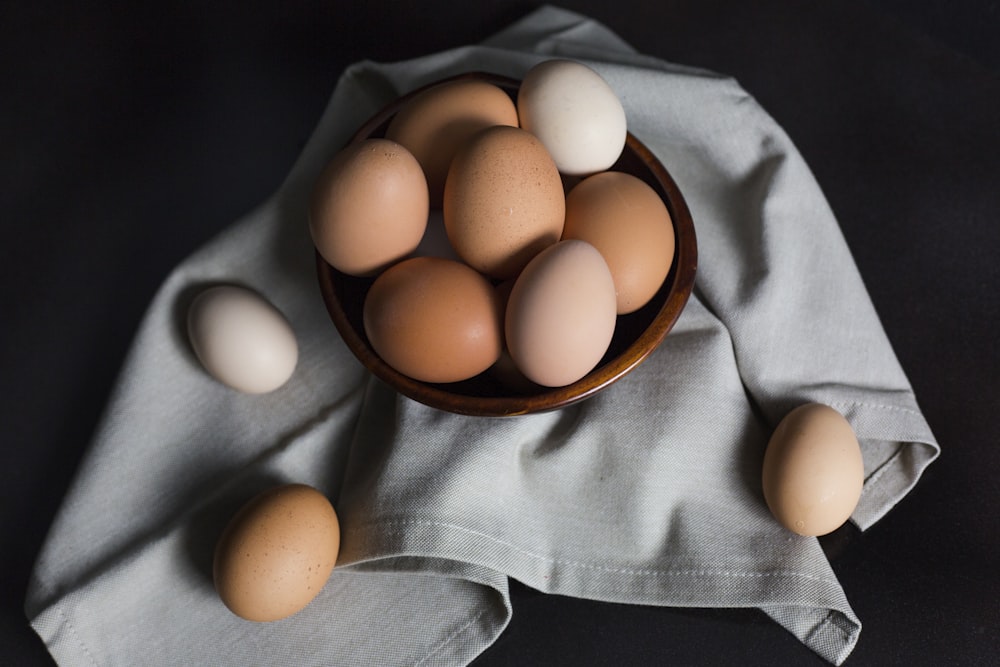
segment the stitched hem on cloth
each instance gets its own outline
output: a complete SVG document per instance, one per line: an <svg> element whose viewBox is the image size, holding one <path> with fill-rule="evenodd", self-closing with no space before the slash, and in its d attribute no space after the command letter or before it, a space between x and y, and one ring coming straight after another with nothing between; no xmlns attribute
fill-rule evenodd
<svg viewBox="0 0 1000 667"><path fill-rule="evenodd" d="M508 573L518 572L516 578L529 586L545 592L609 602L658 606L717 608L760 608L817 654L833 664L841 664L854 649L862 626L848 603L836 578L788 570L758 571L705 567L633 567L545 556L483 532L450 522L426 519L388 519L344 528L344 535L354 541L351 551L360 551L366 555L343 565L375 571L381 567L392 568L396 559L407 561L427 555L438 561L451 555L456 561ZM419 545L435 544L433 554ZM815 623L808 620L818 614L823 616ZM806 600L817 600L813 607Z"/></svg>

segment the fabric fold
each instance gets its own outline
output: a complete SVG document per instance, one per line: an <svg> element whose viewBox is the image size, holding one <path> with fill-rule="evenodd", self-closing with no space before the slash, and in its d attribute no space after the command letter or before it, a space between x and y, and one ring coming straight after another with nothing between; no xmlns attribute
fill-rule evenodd
<svg viewBox="0 0 1000 667"><path fill-rule="evenodd" d="M831 664L843 663L859 639L861 626L816 539L791 536L769 516L760 487L760 468L768 434L787 410L804 401L827 402L847 416L862 443L867 481L853 521L866 530L905 496L940 451L878 320L832 212L790 138L730 77L644 57L597 21L545 6L482 43L397 63L359 62L345 71L309 143L274 197L183 262L165 281L142 321L108 408L36 565L25 608L34 627L61 664L239 664L279 662L341 664L466 664L497 639L511 618L510 577L545 592L643 605L759 608ZM306 199L321 168L366 118L401 93L452 74L478 69L519 78L534 64L550 57L578 58L599 72L623 100L630 130L655 153L675 178L691 210L698 236L699 268L695 292L667 340L633 373L592 399L556 412L512 418L482 419L448 414L405 399L365 372L336 334L319 296L306 220ZM325 590L301 614L270 624L247 624L226 611L212 589L210 566L213 543L232 511L255 492L283 480L313 484L333 499L344 530L340 560ZM199 289L218 282L240 283L257 290L286 314L300 343L300 364L288 385L267 396L242 396L211 380L198 365L183 334L186 306Z"/></svg>

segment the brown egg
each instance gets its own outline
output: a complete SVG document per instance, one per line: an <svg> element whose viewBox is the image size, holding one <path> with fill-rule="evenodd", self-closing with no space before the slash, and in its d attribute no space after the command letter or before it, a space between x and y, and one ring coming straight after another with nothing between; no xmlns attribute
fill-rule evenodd
<svg viewBox="0 0 1000 667"><path fill-rule="evenodd" d="M839 412L826 405L811 403L797 407L783 418L772 435L765 453L762 478L763 493L769 509L782 525L799 535L818 536L832 532L849 519L860 498L864 480L864 466L859 444L851 426Z"/></svg>
<svg viewBox="0 0 1000 667"><path fill-rule="evenodd" d="M414 156L400 144L384 139L369 139L350 144L336 155L323 171L315 187L310 208L309 226L315 246L324 259L333 267L347 274L358 276L373 275L412 252L419 244L426 228L429 210L427 183L423 172Z"/></svg>
<svg viewBox="0 0 1000 667"><path fill-rule="evenodd" d="M565 386L582 378L597 365L609 347L616 324L616 301L612 276L599 251L586 242L574 239L559 242L547 248L534 257L518 277L509 296L505 319L505 333L508 350L517 368L532 382L549 387Z"/></svg>
<svg viewBox="0 0 1000 667"><path fill-rule="evenodd" d="M213 573L216 590L224 603L236 615L251 621L274 621L293 615L308 605L323 588L333 569L339 552L340 536L339 524L335 511L327 498L314 488L299 484L289 484L270 489L253 498L231 519L215 549Z"/></svg>
<svg viewBox="0 0 1000 667"><path fill-rule="evenodd" d="M364 329L375 352L395 370L419 381L445 383L468 379L488 369L500 356L502 345L502 314L498 295L488 280L471 268L457 261L433 257L413 257L391 267L379 276L371 286L365 300L363 314Z"/></svg>
<svg viewBox="0 0 1000 667"><path fill-rule="evenodd" d="M614 279L617 297L617 313L622 314L631 313L645 305L657 292L669 272L673 259L675 240L672 221L663 200L650 186L635 176L623 172L609 171L589 176L574 187L566 197L566 217L563 239L575 238L589 242L599 250L608 264Z"/></svg>
<svg viewBox="0 0 1000 667"><path fill-rule="evenodd" d="M561 178L554 162L538 139L526 131L512 127L497 126L482 131L460 149L451 164L444 190L444 221L448 237L457 254L471 266L485 274L500 279L513 277L541 250L559 240L563 227L566 203Z"/></svg>
<svg viewBox="0 0 1000 667"><path fill-rule="evenodd" d="M446 177L450 163L456 151L478 131L494 125L518 126L518 119L515 104L507 93L495 85L479 80L458 80L432 86L414 97L397 113L386 130L386 137L407 147L423 167L428 183L432 208L440 206Z"/></svg>

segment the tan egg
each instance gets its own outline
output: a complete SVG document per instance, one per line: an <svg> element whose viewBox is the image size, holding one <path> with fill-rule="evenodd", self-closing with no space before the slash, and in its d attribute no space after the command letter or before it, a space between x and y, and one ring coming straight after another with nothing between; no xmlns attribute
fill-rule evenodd
<svg viewBox="0 0 1000 667"><path fill-rule="evenodd" d="M622 172L608 171L593 175L583 180L570 191L566 199L566 217L563 239L575 238L589 242L599 250L608 264L615 282L618 314L626 314L638 310L656 294L668 274L673 260L675 239L672 221L664 202L652 187L633 175Z"/></svg>
<svg viewBox="0 0 1000 667"><path fill-rule="evenodd" d="M293 615L307 606L324 587L336 563L340 542L339 522L331 503L322 493L307 485L290 484L272 488L255 497L237 512L224 531L215 549L213 573L215 587L224 604L235 614L247 620L261 622L278 620Z"/></svg>
<svg viewBox="0 0 1000 667"><path fill-rule="evenodd" d="M489 276L500 279L512 278L540 251L558 241L562 233L565 211L565 197L559 172L545 148L536 137L518 128L496 126L480 132L457 153L450 167L444 193L444 222L448 237L457 254L472 267Z"/></svg>
<svg viewBox="0 0 1000 667"><path fill-rule="evenodd" d="M566 240L550 246L534 257L517 278L509 297L505 319L505 329L507 348L516 366L528 379L543 386L556 387L568 385L582 378L597 365L609 347L616 324L616 300L613 279L605 261L593 246L581 240Z"/></svg>
<svg viewBox="0 0 1000 667"><path fill-rule="evenodd" d="M799 535L818 536L832 532L848 520L859 502L864 480L864 468L861 450L853 429L844 417L831 407L816 402L797 407L783 418L770 438L764 458L762 480L763 492L769 509L782 525Z"/></svg>
<svg viewBox="0 0 1000 667"><path fill-rule="evenodd" d="M499 358L502 346L502 314L498 295L488 280L471 268L459 262L437 257L413 257L393 266L376 278L365 299L363 313L364 329L375 352L392 368L416 380L438 383L454 382L470 378L488 369Z"/></svg>
<svg viewBox="0 0 1000 667"><path fill-rule="evenodd" d="M429 210L427 183L422 170L415 157L400 144L384 139L369 139L350 144L338 153L323 171L315 187L310 206L309 227L315 245L321 256L333 267L347 274L358 276L373 275L412 252L419 244L426 228Z"/></svg>
<svg viewBox="0 0 1000 667"><path fill-rule="evenodd" d="M386 137L407 147L423 167L428 183L432 208L440 206L449 165L456 151L478 131L494 125L518 126L518 119L515 104L507 93L495 85L480 80L457 80L433 86L416 95L396 114L386 130Z"/></svg>

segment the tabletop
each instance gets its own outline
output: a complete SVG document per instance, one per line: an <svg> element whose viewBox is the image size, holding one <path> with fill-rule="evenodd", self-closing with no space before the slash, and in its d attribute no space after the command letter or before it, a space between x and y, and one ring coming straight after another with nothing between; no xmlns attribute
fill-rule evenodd
<svg viewBox="0 0 1000 667"><path fill-rule="evenodd" d="M529 12L538 3L495 0L465 5L429 0L419 3L139 3L116 8L97 3L6 3L0 11L0 166L0 223L3 229L1 363L5 396L0 408L4 439L0 454L1 663L13 665L53 664L21 609L32 565L102 412L136 327L157 287L175 264L275 191L302 148L346 65L361 59L399 60L479 41ZM1000 446L1000 264L1000 45L1000 8L993 2L844 1L833 3L793 2L579 0L556 3L601 21L642 53L731 75L780 123L802 153L832 206L880 317L943 453L908 496L864 535L847 526L821 542L864 629L848 664L987 664L1000 652L1000 514ZM656 608L598 602L544 594L512 581L513 619L503 635L473 664L824 664L796 639L757 610Z"/></svg>

